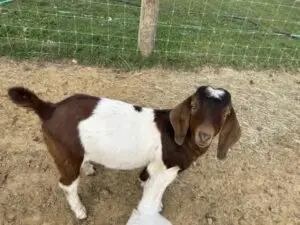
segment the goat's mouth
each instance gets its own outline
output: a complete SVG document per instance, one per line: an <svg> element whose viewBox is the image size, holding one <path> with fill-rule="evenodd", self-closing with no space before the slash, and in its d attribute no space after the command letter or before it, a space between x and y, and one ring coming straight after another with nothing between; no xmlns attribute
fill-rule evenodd
<svg viewBox="0 0 300 225"><path fill-rule="evenodd" d="M210 146L211 142L211 140L206 141L204 142L198 139L200 138L198 136L194 136L193 139L194 142L198 148L206 148Z"/></svg>
<svg viewBox="0 0 300 225"><path fill-rule="evenodd" d="M205 148L209 146L210 144L210 142L206 143L197 143L197 146L201 148Z"/></svg>

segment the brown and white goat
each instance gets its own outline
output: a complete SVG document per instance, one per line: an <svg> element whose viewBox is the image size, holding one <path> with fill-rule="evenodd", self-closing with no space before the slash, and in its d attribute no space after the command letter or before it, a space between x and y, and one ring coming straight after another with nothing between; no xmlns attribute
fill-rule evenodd
<svg viewBox="0 0 300 225"><path fill-rule="evenodd" d="M201 155L205 153L211 144L213 138L220 132L217 153L218 159L224 159L229 148L237 142L241 134L240 127L234 110L232 106L230 93L224 89L215 89L209 86L200 86L194 94L172 109L160 110L137 106L121 101L80 94L73 95L57 103L46 102L37 97L33 92L22 87L13 87L8 90L9 97L15 104L32 109L39 117L42 123L42 130L45 142L61 175L59 185L64 191L70 206L77 218L82 219L86 218L86 210L79 197L77 190L79 182L80 168L88 175L95 173L94 166L90 162L101 164L108 168L129 170L143 167L144 169L140 175L140 180L145 181L153 175L165 169L178 166L181 172L186 169Z"/></svg>

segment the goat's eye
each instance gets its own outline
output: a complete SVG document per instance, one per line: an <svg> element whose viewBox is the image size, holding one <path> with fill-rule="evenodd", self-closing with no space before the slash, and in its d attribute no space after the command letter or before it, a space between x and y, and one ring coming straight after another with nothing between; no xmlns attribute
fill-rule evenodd
<svg viewBox="0 0 300 225"><path fill-rule="evenodd" d="M192 103L191 108L192 113L195 113L197 109L197 106L193 104Z"/></svg>

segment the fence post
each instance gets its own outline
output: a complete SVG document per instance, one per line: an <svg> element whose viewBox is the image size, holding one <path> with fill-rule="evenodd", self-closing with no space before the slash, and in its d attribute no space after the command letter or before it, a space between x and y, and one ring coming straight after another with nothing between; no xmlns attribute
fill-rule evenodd
<svg viewBox="0 0 300 225"><path fill-rule="evenodd" d="M154 47L155 41L157 23L159 7L159 0L141 0L140 22L139 25L138 43L139 49L142 55L142 56L146 57L150 55Z"/></svg>

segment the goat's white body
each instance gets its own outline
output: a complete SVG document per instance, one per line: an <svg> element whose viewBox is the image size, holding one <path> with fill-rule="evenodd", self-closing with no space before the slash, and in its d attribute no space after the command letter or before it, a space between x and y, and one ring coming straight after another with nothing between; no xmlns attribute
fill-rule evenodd
<svg viewBox="0 0 300 225"><path fill-rule="evenodd" d="M154 110L149 108L144 108L140 111L135 110L132 104L116 100L101 98L94 110L91 116L79 123L78 127L80 139L85 151L85 160L101 164L108 168L117 169L134 169L146 166L150 164L154 170L160 170L160 168L164 167L162 160L162 146L160 133L154 121Z"/></svg>

